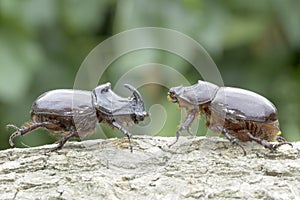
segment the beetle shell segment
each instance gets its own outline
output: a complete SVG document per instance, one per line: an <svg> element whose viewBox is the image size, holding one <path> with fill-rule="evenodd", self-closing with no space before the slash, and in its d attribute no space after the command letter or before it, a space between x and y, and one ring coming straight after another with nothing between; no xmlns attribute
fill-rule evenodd
<svg viewBox="0 0 300 200"><path fill-rule="evenodd" d="M103 118L108 118L116 120L121 118L127 122L129 116L134 123L138 123L139 121L143 121L145 117L149 115L146 111L141 95L133 86L127 84L123 85L133 93L133 97L129 98L125 98L120 96L113 92L110 88L110 84L103 84L94 89L92 93L93 104L95 104L95 108L97 109L98 115L103 116ZM118 120L121 121L123 120Z"/></svg>
<svg viewBox="0 0 300 200"><path fill-rule="evenodd" d="M125 98L121 97L115 93L110 89L110 84L104 84L97 87L93 90L93 103L94 103L97 110L103 114L107 116L123 115L132 114L133 112L132 107L128 98Z"/></svg>
<svg viewBox="0 0 300 200"><path fill-rule="evenodd" d="M185 86L180 86L171 88L169 92L169 96L170 100L174 103L178 103L185 102L192 105L197 106L212 101L219 88L217 85L207 82L201 81L199 80L197 84L191 86L183 87Z"/></svg>
<svg viewBox="0 0 300 200"><path fill-rule="evenodd" d="M59 89L57 90L53 90L45 93L39 96L32 106L32 113L39 113L52 114L62 116L72 116L77 113L79 114L89 112L94 112L92 101L91 92L87 91L78 90L64 89Z"/></svg>
<svg viewBox="0 0 300 200"><path fill-rule="evenodd" d="M239 119L244 120L262 122L272 122L277 120L276 108L269 100L262 96L256 93L246 90L237 88L227 87L221 87L218 91L216 95L210 104L211 111L220 116L223 116L227 118Z"/></svg>

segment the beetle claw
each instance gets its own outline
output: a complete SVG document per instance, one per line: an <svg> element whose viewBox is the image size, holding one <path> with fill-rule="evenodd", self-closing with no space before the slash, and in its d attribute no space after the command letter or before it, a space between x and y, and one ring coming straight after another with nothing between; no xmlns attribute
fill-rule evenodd
<svg viewBox="0 0 300 200"><path fill-rule="evenodd" d="M11 136L9 139L9 143L12 148L14 146L13 139L14 137Z"/></svg>
<svg viewBox="0 0 300 200"><path fill-rule="evenodd" d="M274 144L271 146L271 150L275 150L281 146L286 144L291 146L293 149L293 145L289 142L282 142L280 143Z"/></svg>
<svg viewBox="0 0 300 200"><path fill-rule="evenodd" d="M9 143L12 148L14 146L13 139L18 136L22 135L22 129L21 129L18 127L12 124L8 124L7 126L6 124L6 129L12 129L16 130L15 132L10 135L9 139Z"/></svg>
<svg viewBox="0 0 300 200"><path fill-rule="evenodd" d="M130 147L130 151L133 152L133 150L130 138L131 138L131 134L126 130L118 123L116 121L112 121L111 123L113 126L114 127L122 131L124 135L125 134L127 136L129 143Z"/></svg>
<svg viewBox="0 0 300 200"><path fill-rule="evenodd" d="M18 136L21 136L34 130L38 128L43 127L48 124L52 124L49 122L43 122L39 123L35 123L27 126L25 125L22 126L22 128L20 128L14 125L10 124L7 125L6 128L9 129L11 128L16 130L15 132L10 135L9 142L10 146L14 146L13 139Z"/></svg>
<svg viewBox="0 0 300 200"><path fill-rule="evenodd" d="M194 135L191 131L190 126L189 128L188 126L187 131L190 136L194 136Z"/></svg>
<svg viewBox="0 0 300 200"><path fill-rule="evenodd" d="M22 135L22 133L20 129L16 131L12 134L11 135L9 139L9 143L12 148L14 146L13 139L18 136Z"/></svg>
<svg viewBox="0 0 300 200"><path fill-rule="evenodd" d="M177 143L179 137L176 137L176 140L172 143L168 145L169 149L171 147L176 143Z"/></svg>
<svg viewBox="0 0 300 200"><path fill-rule="evenodd" d="M131 139L130 135L131 134L127 135L127 136L129 143L131 154L133 152L133 148L131 142L131 140L130 137Z"/></svg>
<svg viewBox="0 0 300 200"><path fill-rule="evenodd" d="M237 139L233 138L235 139L229 141L233 144L231 145L236 145L240 147L242 150L243 151L243 155L246 156L247 154L245 149L240 143Z"/></svg>
<svg viewBox="0 0 300 200"><path fill-rule="evenodd" d="M231 136L226 130L227 129L223 129L222 132L225 136L232 144L232 145L236 145L240 147L243 151L244 156L248 155L247 154L245 149L244 148L237 139Z"/></svg>
<svg viewBox="0 0 300 200"><path fill-rule="evenodd" d="M277 135L279 136L276 136L275 140L279 142L286 142L287 140L281 136Z"/></svg>

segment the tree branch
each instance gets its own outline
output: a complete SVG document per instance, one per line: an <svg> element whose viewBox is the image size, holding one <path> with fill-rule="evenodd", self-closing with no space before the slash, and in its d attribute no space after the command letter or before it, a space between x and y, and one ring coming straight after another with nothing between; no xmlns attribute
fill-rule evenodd
<svg viewBox="0 0 300 200"><path fill-rule="evenodd" d="M287 145L282 146L275 154L255 143L242 143L248 155L244 157L241 148L232 145L225 139L214 137L180 137L179 141L172 148L167 147L176 139L172 137L162 137L136 136L132 138L133 153L130 152L127 139L92 140L80 142L68 142L61 151L49 152L56 145L47 145L39 147L18 149L17 148L0 151L0 199L118 199L188 199L211 198L218 199L231 198L254 199L295 199L300 196L300 142L293 143L294 149Z"/></svg>

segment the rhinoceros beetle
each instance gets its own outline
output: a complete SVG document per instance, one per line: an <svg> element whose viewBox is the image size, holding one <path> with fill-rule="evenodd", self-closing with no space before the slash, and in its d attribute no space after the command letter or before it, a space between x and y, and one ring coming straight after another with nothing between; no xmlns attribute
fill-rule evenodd
<svg viewBox="0 0 300 200"><path fill-rule="evenodd" d="M15 137L23 135L39 128L44 128L52 132L63 132L65 133L54 150L61 149L68 139L72 137L82 137L95 130L97 123L106 123L122 131L128 138L131 151L133 150L130 141L131 134L122 126L133 122L137 124L145 118L148 114L145 110L144 103L140 94L133 86L126 84L124 86L134 93L132 98L124 98L119 96L112 91L110 82L97 86L92 92L90 91L66 89L60 89L48 91L41 95L33 102L31 110L31 121L19 128L14 125L8 124L6 128L12 128L16 130L9 138L9 142L12 147L14 145L13 140Z"/></svg>
<svg viewBox="0 0 300 200"><path fill-rule="evenodd" d="M284 144L290 144L283 137L279 136L281 132L279 128L279 125L276 108L268 99L256 93L244 89L229 87L218 87L217 85L207 82L199 80L197 84L185 87L181 86L171 88L168 93L169 100L174 103L178 103L180 108L185 108L187 111L187 115L185 120L176 133L176 141L169 146L171 146L177 142L180 135L183 130L187 130L190 135L190 125L194 120L198 113L206 116L206 126L214 132L221 133L231 142L241 147L246 156L246 152L239 142L254 141L269 149L274 150ZM269 143L276 141L280 142L275 144Z"/></svg>

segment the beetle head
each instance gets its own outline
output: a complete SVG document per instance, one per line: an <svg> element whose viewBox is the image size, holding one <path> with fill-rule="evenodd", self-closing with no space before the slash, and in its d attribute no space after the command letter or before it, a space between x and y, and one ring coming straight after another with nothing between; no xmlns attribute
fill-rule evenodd
<svg viewBox="0 0 300 200"><path fill-rule="evenodd" d="M178 99L183 92L183 86L179 86L177 87L173 87L169 90L168 95L169 100L174 103L178 103Z"/></svg>
<svg viewBox="0 0 300 200"><path fill-rule="evenodd" d="M135 88L129 84L124 84L124 87L128 88L129 90L133 92L133 98L131 100L132 108L134 112L133 117L134 122L137 123L140 121L143 121L145 117L149 116L149 113L145 111L145 109L144 102L143 102L141 94Z"/></svg>

